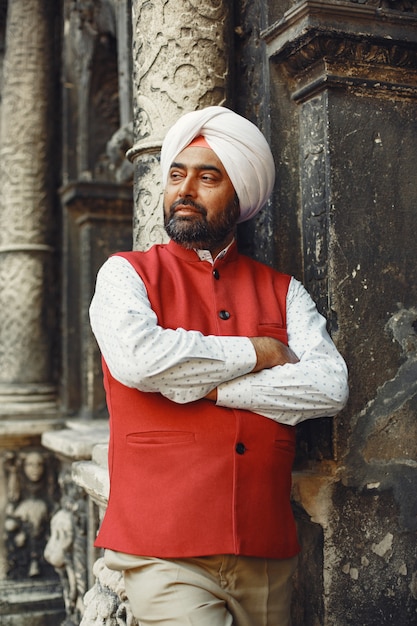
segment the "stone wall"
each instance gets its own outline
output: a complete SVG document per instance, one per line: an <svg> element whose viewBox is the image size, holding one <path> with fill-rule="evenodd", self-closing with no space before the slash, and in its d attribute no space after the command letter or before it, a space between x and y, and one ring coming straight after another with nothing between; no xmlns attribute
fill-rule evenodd
<svg viewBox="0 0 417 626"><path fill-rule="evenodd" d="M319 601L309 593L310 581L300 573L297 583L306 603L296 608L297 624L389 624L394 619L405 626L415 621L417 607L415 546L416 528L416 399L416 295L412 273L416 250L414 231L416 223L414 174L417 94L416 17L414 2L320 2L308 1L289 7L264 33L271 70L271 114L275 131L272 135L279 158L278 170L289 187L277 190L276 199L280 231L291 235L280 251L283 267L300 275L328 320L330 330L349 365L351 396L346 410L325 425L313 421L300 428L299 466L294 476L294 499L301 508L306 550L301 563L321 588ZM315 553L315 568L308 561Z"/></svg>

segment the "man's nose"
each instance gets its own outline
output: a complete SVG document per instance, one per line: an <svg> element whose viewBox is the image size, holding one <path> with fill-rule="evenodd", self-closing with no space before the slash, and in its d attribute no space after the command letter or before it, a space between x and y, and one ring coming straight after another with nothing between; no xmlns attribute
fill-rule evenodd
<svg viewBox="0 0 417 626"><path fill-rule="evenodd" d="M185 176L179 188L179 196L181 197L185 197L189 196L194 197L196 192L196 189L195 182L191 176Z"/></svg>

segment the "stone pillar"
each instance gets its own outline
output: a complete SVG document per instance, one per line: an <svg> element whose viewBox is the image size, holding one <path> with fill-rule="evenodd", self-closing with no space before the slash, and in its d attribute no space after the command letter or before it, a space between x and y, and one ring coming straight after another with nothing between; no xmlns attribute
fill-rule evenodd
<svg viewBox="0 0 417 626"><path fill-rule="evenodd" d="M55 4L52 0L16 0L8 4L7 26L1 113L0 174L0 366L0 415L30 414L36 416L55 411L57 378L55 371L54 350L57 308L55 242L57 220L54 211L54 176L53 165L58 159L52 157L54 123L53 80L57 75L54 70Z"/></svg>
<svg viewBox="0 0 417 626"><path fill-rule="evenodd" d="M134 249L145 249L166 239L163 228L161 200L162 193L159 163L159 153L165 132L182 113L206 106L230 103L229 98L231 75L229 67L231 32L231 16L228 2L215 0L200 3L190 0L175 0L161 1L133 0L133 71L134 143L128 154L134 165ZM97 615L105 614L112 626L121 623L137 624L131 615L121 576L108 571L101 558L94 565L95 584L85 596L85 611L82 625L93 622ZM73 480L88 493L92 506L98 506L100 518L104 515L108 495L107 446L98 446L93 451L93 460L73 464Z"/></svg>
<svg viewBox="0 0 417 626"><path fill-rule="evenodd" d="M294 625L299 626L389 623L393 616L402 625L414 622L417 603L415 551L417 470L415 465L417 432L415 414L417 391L417 322L415 270L417 215L415 209L415 190L417 78L417 7L412 1L378 2L371 0L344 2L307 0L294 5L265 31L271 74L271 114L279 180L287 182L276 189L277 214L286 234L280 252L283 271L297 272L328 319L331 332L349 365L351 394L348 408L334 420L307 423L300 430L305 456L294 477L294 497L300 510L301 536L304 549L298 574Z"/></svg>
<svg viewBox="0 0 417 626"><path fill-rule="evenodd" d="M15 626L27 619L34 626L48 626L58 623L63 615L61 591L56 573L44 559L43 552L48 537L48 526L58 492L56 462L41 446L41 433L57 426L57 324L59 301L56 243L59 220L55 194L59 179L60 150L58 129L59 103L59 11L54 0L18 0L8 3L0 125L0 461L0 622Z"/></svg>
<svg viewBox="0 0 417 626"><path fill-rule="evenodd" d="M156 0L152 2L141 0L133 0L133 58L134 146L128 153L135 166L134 202L135 206L134 249L146 249L167 239L163 227L161 204L161 187L158 155L165 132L182 113L207 106L228 103L231 84L231 75L229 65L231 34L231 11L227 1L212 0L203 3L192 0Z"/></svg>

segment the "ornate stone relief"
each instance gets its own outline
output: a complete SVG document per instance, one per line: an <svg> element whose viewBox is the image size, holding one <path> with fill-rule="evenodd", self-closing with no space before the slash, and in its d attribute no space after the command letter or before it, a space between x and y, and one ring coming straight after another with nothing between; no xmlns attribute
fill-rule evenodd
<svg viewBox="0 0 417 626"><path fill-rule="evenodd" d="M342 35L334 36L319 35L314 38L310 36L309 40L298 46L298 51L287 58L285 62L285 66L290 74L295 74L303 71L314 63L324 60L334 63L344 64L345 72L353 75L358 64L397 68L404 70L408 69L415 70L417 66L417 51L402 46L397 43L390 42L378 43L366 38L348 37Z"/></svg>
<svg viewBox="0 0 417 626"><path fill-rule="evenodd" d="M417 8L415 0L349 0L350 2L360 4L365 4L377 7L378 8L384 8L397 11L408 12L417 12Z"/></svg>
<svg viewBox="0 0 417 626"><path fill-rule="evenodd" d="M229 30L229 13L223 0L214 0L202 3L192 0L169 1L164 3L135 0L133 4L133 63L134 99L134 132L135 144L129 154L137 169L135 180L139 188L135 193L136 231L134 248L146 249L154 243L166 240L162 225L160 174L158 160L161 143L167 129L185 111L225 102L227 91Z"/></svg>
<svg viewBox="0 0 417 626"><path fill-rule="evenodd" d="M55 570L61 582L66 614L65 626L78 626L84 611L83 598L87 588L87 521L86 498L84 492L75 485L71 478L70 466L62 471L59 479L62 491L61 506L53 515L50 522L50 535L44 550L44 558Z"/></svg>
<svg viewBox="0 0 417 626"><path fill-rule="evenodd" d="M134 2L133 13L134 43L133 48L135 93L141 95L140 100L136 99L135 118L135 137L139 138L143 136L141 111L144 110L147 124L151 123L152 131L148 134L160 139L182 111L191 110L205 105L222 103L225 97L225 80L228 71L227 62L227 42L224 31L227 24L227 14L222 0L213 0L204 3L188 0L182 0L174 2Z"/></svg>
<svg viewBox="0 0 417 626"><path fill-rule="evenodd" d="M83 618L80 623L80 626L139 626L137 621L132 614L126 594L124 586L122 573L109 570L106 566L102 557L95 562L93 572L96 578L95 584L87 593L84 598L85 608Z"/></svg>
<svg viewBox="0 0 417 626"><path fill-rule="evenodd" d="M132 148L133 142L133 121L121 127L121 128L114 133L110 140L107 142L106 153L109 163L108 168L114 171L116 182L121 183L127 183L132 181L133 177L133 167L131 163L126 157L126 153Z"/></svg>
<svg viewBox="0 0 417 626"><path fill-rule="evenodd" d="M155 153L149 152L141 155L136 164L135 174L134 197L134 205L136 209L134 215L134 248L139 249L146 249L157 243L161 243L168 240L163 224L161 204L162 190L162 186L160 178L159 158Z"/></svg>
<svg viewBox="0 0 417 626"><path fill-rule="evenodd" d="M49 253L42 250L42 246L34 246L31 253L30 248L26 251L20 250L16 244L16 251L8 253L3 247L0 265L0 308L2 315L0 334L0 343L2 350L2 357L0 361L0 380L3 384L2 395L6 396L10 384L10 401L18 384L22 395L22 403L32 389L38 400L42 394L52 395L53 387L44 384L42 389L39 384L52 380L50 347L45 343L45 335L44 323L49 329L53 328L52 309L48 311L44 299L48 294L52 276L49 266Z"/></svg>
<svg viewBox="0 0 417 626"><path fill-rule="evenodd" d="M125 157L125 153L132 145L131 98L127 83L130 79L130 72L126 58L126 49L130 47L130 40L121 22L127 9L125 0L118 2L111 0L68 0L66 7L66 16L69 45L67 49L66 67L67 81L77 93L77 141L77 179L123 182L132 181L132 165Z"/></svg>
<svg viewBox="0 0 417 626"><path fill-rule="evenodd" d="M56 469L55 462L52 456L36 449L24 451L3 453L3 465L6 481L7 504L5 512L4 533L7 567L7 577L11 579L19 579L43 577L47 577L54 574L53 570L45 559L43 554L49 533L49 522L55 505L58 488L56 478Z"/></svg>
<svg viewBox="0 0 417 626"><path fill-rule="evenodd" d="M415 97L417 86L416 75L417 65L416 34L416 22L417 2L376 1L324 2L313 0L306 0L295 6L285 14L284 18L270 27L263 33L270 58L284 69L291 80L294 100L298 100L306 97L309 92L328 86L345 86L362 90L369 89L382 95L406 97Z"/></svg>
<svg viewBox="0 0 417 626"><path fill-rule="evenodd" d="M0 383L1 413L32 412L44 408L54 410L55 391L53 369L52 345L55 327L53 248L54 226L53 205L52 201L54 172L49 162L54 130L54 105L51 89L55 70L53 32L54 16L50 5L41 9L39 0L19 1L8 4L5 54L2 88L0 163L0 301L1 318L0 323Z"/></svg>

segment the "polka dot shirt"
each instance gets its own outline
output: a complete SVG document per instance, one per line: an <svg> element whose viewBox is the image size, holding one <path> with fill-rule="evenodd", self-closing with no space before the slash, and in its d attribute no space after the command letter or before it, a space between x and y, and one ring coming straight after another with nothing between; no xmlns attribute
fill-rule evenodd
<svg viewBox="0 0 417 626"><path fill-rule="evenodd" d="M301 361L295 364L287 364L255 373L256 355L251 341L245 337L205 336L197 331L163 329L158 325L156 316L150 305L145 286L138 274L125 258L114 256L107 260L98 273L95 293L90 308L90 319L92 328L103 356L113 376L123 384L147 392L159 392L176 403L186 403L200 399L217 387L217 404L235 409L247 409L279 422L294 425L306 419L322 416L332 416L344 406L348 393L346 364L327 333L325 319L318 313L313 301L300 282L292 277L287 296L287 326L289 346ZM212 261L210 254L205 251L197 251L203 261Z"/></svg>

